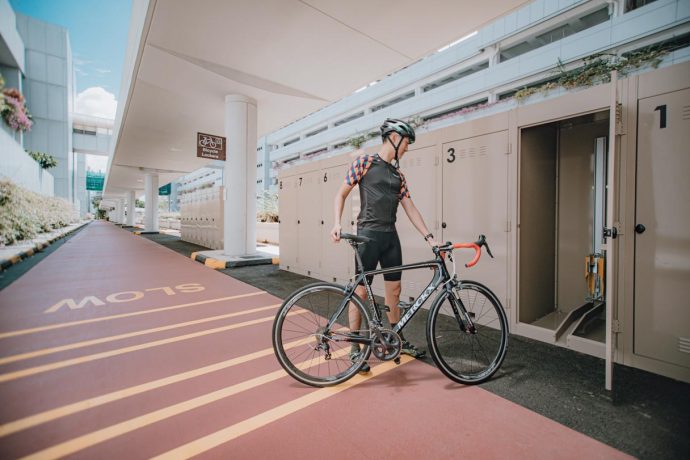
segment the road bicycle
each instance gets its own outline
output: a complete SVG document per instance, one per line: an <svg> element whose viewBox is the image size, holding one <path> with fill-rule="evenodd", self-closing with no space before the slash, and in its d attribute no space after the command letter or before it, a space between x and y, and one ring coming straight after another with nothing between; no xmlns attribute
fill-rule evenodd
<svg viewBox="0 0 690 460"><path fill-rule="evenodd" d="M355 251L356 275L347 286L324 282L311 284L297 290L287 297L275 317L272 332L273 347L278 361L288 374L303 384L319 387L336 385L356 375L372 354L380 360L400 362L402 340L399 334L432 294L440 288L429 310L426 329L427 343L431 357L443 374L456 382L464 384L478 384L486 381L500 368L505 356L508 338L508 324L505 312L497 296L487 287L477 282L457 279L453 249L470 248L475 250L475 256L465 267L472 267L480 260L482 246L493 257L484 234L474 243L448 243L433 248L434 260L363 272L357 246L372 241L366 237L342 233L341 239L346 240ZM377 304L368 279L375 275L425 268L435 271L429 284L413 302L402 305L401 319L393 329L383 327L382 314L388 307ZM359 312L362 320L358 330L349 329L349 315L355 310ZM368 308L354 290L360 283L365 285L369 303ZM361 348L359 353L350 354L353 343ZM445 259L452 261L453 273L449 273Z"/></svg>

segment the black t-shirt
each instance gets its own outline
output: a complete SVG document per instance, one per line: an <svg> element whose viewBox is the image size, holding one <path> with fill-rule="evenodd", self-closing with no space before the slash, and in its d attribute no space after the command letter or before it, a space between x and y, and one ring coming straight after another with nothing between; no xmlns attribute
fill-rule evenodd
<svg viewBox="0 0 690 460"><path fill-rule="evenodd" d="M400 169L387 162L377 155L363 155L359 157L352 163L345 181L347 185L353 186L359 184L361 209L358 218L358 228L364 228L379 231L391 232L396 230L395 226L398 203L405 197L410 197L405 178Z"/></svg>

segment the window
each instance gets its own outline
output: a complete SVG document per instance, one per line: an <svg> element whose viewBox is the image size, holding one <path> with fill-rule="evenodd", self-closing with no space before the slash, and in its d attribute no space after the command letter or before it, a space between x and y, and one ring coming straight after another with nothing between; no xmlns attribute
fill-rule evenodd
<svg viewBox="0 0 690 460"><path fill-rule="evenodd" d="M625 5L625 10L626 14L628 12L644 6L651 3L655 2L657 0L626 0Z"/></svg>
<svg viewBox="0 0 690 460"><path fill-rule="evenodd" d="M343 124L347 123L351 121L364 116L364 112L362 111L337 121L334 124L334 126L339 126Z"/></svg>
<svg viewBox="0 0 690 460"><path fill-rule="evenodd" d="M609 20L608 5L600 9L579 18L574 18L569 22L558 26L515 45L506 48L501 50L500 61L504 62L541 47L560 40L574 34L600 24Z"/></svg>
<svg viewBox="0 0 690 460"><path fill-rule="evenodd" d="M328 128L328 126L324 126L322 127L317 129L306 134L305 137L311 137L327 130Z"/></svg>
<svg viewBox="0 0 690 460"><path fill-rule="evenodd" d="M414 90L410 92L406 93L397 97L384 102L370 108L374 112L393 105L408 99L413 98L415 94Z"/></svg>
<svg viewBox="0 0 690 460"><path fill-rule="evenodd" d="M462 69L442 78L429 83L422 87L422 92L427 92L439 87L460 79L472 74L488 68L489 64L488 61L484 61L469 68Z"/></svg>
<svg viewBox="0 0 690 460"><path fill-rule="evenodd" d="M89 135L93 135L94 137L97 133L97 131L89 129L85 129L75 128L73 129L73 133L78 134Z"/></svg>

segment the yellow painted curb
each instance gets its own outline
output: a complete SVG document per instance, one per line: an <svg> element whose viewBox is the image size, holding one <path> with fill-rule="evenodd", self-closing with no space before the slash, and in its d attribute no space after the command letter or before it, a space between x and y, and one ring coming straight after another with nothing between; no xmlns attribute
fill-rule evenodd
<svg viewBox="0 0 690 460"><path fill-rule="evenodd" d="M207 266L214 269L225 269L225 262L220 260L209 258L207 258L204 263Z"/></svg>
<svg viewBox="0 0 690 460"><path fill-rule="evenodd" d="M135 235L141 235L141 231L136 231L132 233Z"/></svg>
<svg viewBox="0 0 690 460"><path fill-rule="evenodd" d="M279 257L275 257L273 258L272 259L272 264L277 265L279 265L280 261Z"/></svg>
<svg viewBox="0 0 690 460"><path fill-rule="evenodd" d="M190 256L192 260L196 260L196 256L198 253L199 252L195 252L191 253L191 256Z"/></svg>

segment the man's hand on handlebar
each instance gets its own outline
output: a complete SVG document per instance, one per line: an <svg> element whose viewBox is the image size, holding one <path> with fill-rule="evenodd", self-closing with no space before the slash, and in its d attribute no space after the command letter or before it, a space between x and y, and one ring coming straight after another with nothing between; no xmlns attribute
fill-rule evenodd
<svg viewBox="0 0 690 460"><path fill-rule="evenodd" d="M431 248L433 248L439 246L439 243L432 237L427 240L427 241Z"/></svg>
<svg viewBox="0 0 690 460"><path fill-rule="evenodd" d="M330 233L331 238L334 242L338 243L340 241L341 229L341 225L337 224L336 223Z"/></svg>

